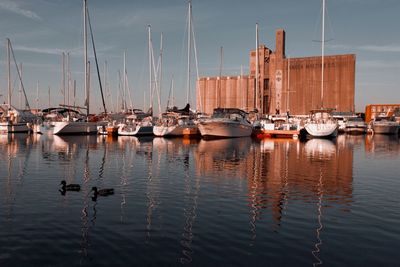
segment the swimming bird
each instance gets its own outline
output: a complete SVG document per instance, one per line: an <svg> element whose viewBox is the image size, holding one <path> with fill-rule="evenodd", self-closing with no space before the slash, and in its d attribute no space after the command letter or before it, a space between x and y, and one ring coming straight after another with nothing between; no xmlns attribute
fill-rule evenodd
<svg viewBox="0 0 400 267"><path fill-rule="evenodd" d="M105 196L112 195L114 194L114 190L113 188L109 188L99 189L96 187L92 187L92 191L94 191L94 196L97 197L98 195L101 196Z"/></svg>
<svg viewBox="0 0 400 267"><path fill-rule="evenodd" d="M80 185L78 184L66 184L66 181L64 180L62 180L60 184L61 186L62 184L62 191L80 191Z"/></svg>

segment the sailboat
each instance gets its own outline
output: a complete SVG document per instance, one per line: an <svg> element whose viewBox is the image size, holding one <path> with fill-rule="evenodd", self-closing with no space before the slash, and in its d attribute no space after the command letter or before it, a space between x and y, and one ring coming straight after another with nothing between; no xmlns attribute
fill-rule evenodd
<svg viewBox="0 0 400 267"><path fill-rule="evenodd" d="M190 86L191 64L191 58L192 36L193 32L192 21L192 6L191 1L188 1L188 38L187 42L188 46L187 63L187 103L184 109L176 110L167 110L167 113L162 114L161 118L154 127L153 130L154 135L159 137L168 136L186 136L191 137L199 135L199 130L197 125L194 121L194 114L190 110Z"/></svg>
<svg viewBox="0 0 400 267"><path fill-rule="evenodd" d="M117 131L118 135L123 136L132 136L153 135L153 125L152 121L153 109L151 105L149 109L146 113L139 109L135 109L131 108L130 114L125 114L124 118L124 122L119 124ZM123 83L124 95L126 95L126 89L129 88L129 84L127 87L127 81L126 64L125 53L124 55L124 76ZM150 50L150 36L151 34L150 29L150 25L148 26L149 36L149 52ZM150 79L150 90L152 89L151 84L151 76ZM151 61L148 63L151 64Z"/></svg>
<svg viewBox="0 0 400 267"><path fill-rule="evenodd" d="M118 130L118 135L125 136L132 136L149 135L153 135L152 111L152 109L151 109L146 113L139 109L133 109L131 115L127 115L125 118L125 123L120 124Z"/></svg>
<svg viewBox="0 0 400 267"><path fill-rule="evenodd" d="M289 99L290 95L289 86L290 77L289 79L290 71L290 58L288 58L287 63L287 69L288 73L287 78L287 94L286 103L287 111L286 116L269 116L268 118L264 118L256 119L253 123L253 135L259 138L269 137L286 138L298 138L300 135L300 125L299 121L294 119L295 118L290 118L289 111ZM258 22L256 25L256 85L256 89L255 94L259 91L258 87L259 83L258 79L259 75L259 61L258 57L259 53L258 50L259 46L258 37ZM254 105L256 106L256 102Z"/></svg>
<svg viewBox="0 0 400 267"><path fill-rule="evenodd" d="M338 132L338 123L333 117L332 113L334 109L330 108L323 108L324 84L324 57L325 35L325 0L323 0L322 29L322 33L321 58L322 62L321 69L321 108L312 110L311 111L310 117L306 123L305 128L308 133L309 134L314 137L335 137Z"/></svg>
<svg viewBox="0 0 400 267"><path fill-rule="evenodd" d="M27 123L32 123L36 118L31 112L27 111L19 110L12 106L11 101L12 97L11 96L11 76L10 55L12 50L11 43L10 39L7 38L7 46L8 78L8 103L6 104L0 105L0 133L9 133L28 132L31 130ZM21 78L18 68L17 67L17 69L20 80ZM26 98L25 97L26 103L28 103Z"/></svg>
<svg viewBox="0 0 400 267"><path fill-rule="evenodd" d="M82 118L77 118L71 119L69 115L61 121L57 121L53 123L54 127L52 132L57 135L70 134L97 134L97 123L88 120L89 118L89 70L88 72L89 64L87 54L87 24L88 20L87 15L88 15L87 4L87 0L83 0L83 25L84 57L84 86L86 98L85 104L86 108L86 116Z"/></svg>

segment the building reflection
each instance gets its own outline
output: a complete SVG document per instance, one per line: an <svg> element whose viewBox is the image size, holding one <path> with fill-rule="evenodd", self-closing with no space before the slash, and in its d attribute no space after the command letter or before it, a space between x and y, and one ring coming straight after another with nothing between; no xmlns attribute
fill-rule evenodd
<svg viewBox="0 0 400 267"><path fill-rule="evenodd" d="M278 232L282 222L283 211L289 207L291 202L300 200L306 203L319 203L316 208L316 212L321 214L319 220L322 220L322 206L327 205L341 205L344 211L352 201L353 148L339 141L333 141L322 139L313 139L304 143L297 140L283 139L265 139L257 142L250 139L228 139L224 140L201 141L195 154L196 168L197 174L201 176L211 176L215 179L227 179L233 175L247 180L248 192L248 203L250 215L250 230L254 240L257 235L257 222L266 217L271 216L272 229ZM325 196L329 196L329 203L323 203Z"/></svg>
<svg viewBox="0 0 400 267"><path fill-rule="evenodd" d="M379 154L379 155L384 157L398 155L400 154L400 140L398 136L396 135L392 135L377 134L373 135L367 135L365 139L365 150L366 154Z"/></svg>
<svg viewBox="0 0 400 267"><path fill-rule="evenodd" d="M15 200L19 190L22 188L27 171L29 162L31 155L31 148L34 142L31 135L24 134L0 134L0 185L2 198L4 201L4 209L6 216L8 219L12 216L12 212Z"/></svg>

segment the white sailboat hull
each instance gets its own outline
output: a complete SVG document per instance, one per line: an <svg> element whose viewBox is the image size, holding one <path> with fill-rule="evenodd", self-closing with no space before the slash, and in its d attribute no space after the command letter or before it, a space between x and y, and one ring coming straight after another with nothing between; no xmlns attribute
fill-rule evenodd
<svg viewBox="0 0 400 267"><path fill-rule="evenodd" d="M125 136L135 136L148 135L152 135L153 133L153 126L136 126L135 128L125 127L120 127L118 131L118 135Z"/></svg>
<svg viewBox="0 0 400 267"><path fill-rule="evenodd" d="M17 123L3 122L1 123L0 124L0 133L25 133L30 131L29 127L28 127L27 123Z"/></svg>
<svg viewBox="0 0 400 267"><path fill-rule="evenodd" d="M183 127L184 126L177 125L167 126L162 125L158 126L154 126L153 129L153 133L154 135L159 137L170 136L183 136L183 132L184 128L187 128L187 126Z"/></svg>
<svg viewBox="0 0 400 267"><path fill-rule="evenodd" d="M221 120L212 120L200 122L198 126L201 134L204 137L243 137L250 136L252 132L252 126L249 124L240 123L239 121Z"/></svg>
<svg viewBox="0 0 400 267"><path fill-rule="evenodd" d="M97 132L97 123L95 122L70 121L65 121L67 122L54 122L53 125L54 125L53 132L56 135L63 135L82 134L96 134Z"/></svg>
<svg viewBox="0 0 400 267"><path fill-rule="evenodd" d="M305 128L308 133L309 134L314 137L333 137L337 136L338 128L338 124L336 123L322 123L310 122L305 125Z"/></svg>

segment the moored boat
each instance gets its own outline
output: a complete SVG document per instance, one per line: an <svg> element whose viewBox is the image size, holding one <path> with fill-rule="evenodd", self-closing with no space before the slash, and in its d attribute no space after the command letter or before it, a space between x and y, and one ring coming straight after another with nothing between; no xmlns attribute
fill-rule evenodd
<svg viewBox="0 0 400 267"><path fill-rule="evenodd" d="M325 57L324 51L325 47L325 0L323 0L322 17L322 28L321 45L321 91L320 95L321 99L321 108L319 109L311 110L310 119L305 123L305 128L308 134L313 137L324 138L329 138L337 136L338 130L338 124L337 120L333 118L333 109L324 107L324 73L325 65L324 61Z"/></svg>
<svg viewBox="0 0 400 267"><path fill-rule="evenodd" d="M164 114L163 113L162 117L153 128L153 132L155 136L163 137L170 136L184 136L197 135L198 131L197 126L189 116L177 114L173 112L168 112Z"/></svg>
<svg viewBox="0 0 400 267"><path fill-rule="evenodd" d="M259 138L269 137L284 138L299 138L301 129L300 121L292 118L287 118L280 117L276 118L263 119L259 121L260 126L257 132L256 136Z"/></svg>
<svg viewBox="0 0 400 267"><path fill-rule="evenodd" d="M216 108L211 118L202 120L198 124L199 130L202 137L241 137L250 136L252 133L253 127L247 119L247 114L245 111L235 108Z"/></svg>
<svg viewBox="0 0 400 267"><path fill-rule="evenodd" d="M97 123L95 122L91 122L80 120L74 121L70 121L66 120L64 121L57 121L52 123L53 127L53 134L57 135L84 134L96 134L97 132Z"/></svg>
<svg viewBox="0 0 400 267"><path fill-rule="evenodd" d="M361 118L355 117L357 118L349 118L345 123L345 125L344 132L348 134L365 134L367 130L367 125L363 119Z"/></svg>
<svg viewBox="0 0 400 267"><path fill-rule="evenodd" d="M36 118L32 113L25 111L19 110L6 104L4 105L0 105L0 133L19 133L28 132L31 130L29 126L33 123Z"/></svg>
<svg viewBox="0 0 400 267"><path fill-rule="evenodd" d="M399 122L395 121L394 117L375 117L370 123L371 128L374 134L390 134L388 135L394 134L392 135L398 134L399 130Z"/></svg>
<svg viewBox="0 0 400 267"><path fill-rule="evenodd" d="M310 117L305 125L306 132L313 137L323 137L328 138L337 136L338 130L338 125L337 121L333 118L331 114L332 110L330 109L318 109L313 111L312 109Z"/></svg>

